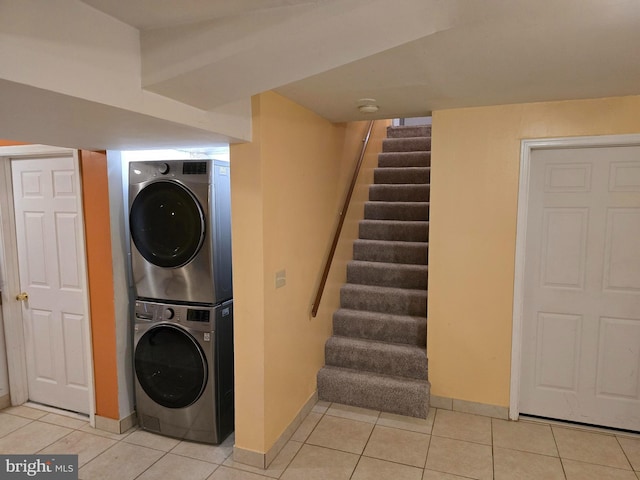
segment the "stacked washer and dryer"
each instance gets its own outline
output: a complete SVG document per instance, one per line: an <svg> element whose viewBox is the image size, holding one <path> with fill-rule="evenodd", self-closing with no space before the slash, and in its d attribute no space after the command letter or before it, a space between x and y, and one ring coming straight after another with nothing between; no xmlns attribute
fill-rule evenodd
<svg viewBox="0 0 640 480"><path fill-rule="evenodd" d="M131 244L131 268L136 298L133 315L135 387L138 422L143 429L173 437L207 443L218 444L234 430L233 312L231 265L231 230L229 163L212 160L176 160L172 161L142 161L129 163L129 221Z"/></svg>

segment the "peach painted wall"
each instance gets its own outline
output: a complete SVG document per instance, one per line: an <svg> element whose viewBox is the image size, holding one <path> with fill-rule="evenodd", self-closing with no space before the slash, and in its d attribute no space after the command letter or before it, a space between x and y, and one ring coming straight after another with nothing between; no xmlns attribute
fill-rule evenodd
<svg viewBox="0 0 640 480"><path fill-rule="evenodd" d="M433 132L429 270L428 339L429 375L434 395L502 406L509 405L510 371L518 185L521 139L640 133L640 96L511 105L437 111L433 115Z"/></svg>
<svg viewBox="0 0 640 480"><path fill-rule="evenodd" d="M107 161L105 152L95 152L82 150L80 155L85 231L90 304L95 390L96 414L105 418L119 419L114 299L110 228L109 215L109 196L107 178Z"/></svg>
<svg viewBox="0 0 640 480"><path fill-rule="evenodd" d="M253 142L231 146L231 165L235 322L236 392L236 447L266 454L316 390L316 373L324 364L324 344L331 332L331 315L338 305L339 278L344 279L344 259L336 259L317 318L311 318L310 311L324 260L329 248L340 204L362 140L364 124L333 124L275 93L265 93L253 98ZM286 271L286 286L275 289L275 275L280 270ZM345 251L350 248L339 247L339 256Z"/></svg>

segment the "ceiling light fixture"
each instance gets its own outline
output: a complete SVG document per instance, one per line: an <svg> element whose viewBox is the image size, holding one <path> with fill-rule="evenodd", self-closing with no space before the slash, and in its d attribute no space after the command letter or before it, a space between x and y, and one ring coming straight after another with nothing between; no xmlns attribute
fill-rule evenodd
<svg viewBox="0 0 640 480"><path fill-rule="evenodd" d="M378 111L380 107L376 103L376 99L366 98L358 100L358 110L362 113L374 113Z"/></svg>

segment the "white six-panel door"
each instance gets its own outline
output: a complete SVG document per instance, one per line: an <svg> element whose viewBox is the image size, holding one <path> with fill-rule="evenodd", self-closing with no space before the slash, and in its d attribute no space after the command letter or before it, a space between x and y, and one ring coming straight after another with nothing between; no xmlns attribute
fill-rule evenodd
<svg viewBox="0 0 640 480"><path fill-rule="evenodd" d="M521 366L519 412L523 413L640 431L640 146L621 146L617 147L541 149L531 151L529 194L524 269Z"/></svg>
<svg viewBox="0 0 640 480"><path fill-rule="evenodd" d="M82 229L82 211L77 168L73 156L54 157L11 160L21 290L29 296L22 305L29 397L31 401L84 413L90 412L89 378L86 342L88 338L88 309L86 299L86 282L84 240Z"/></svg>

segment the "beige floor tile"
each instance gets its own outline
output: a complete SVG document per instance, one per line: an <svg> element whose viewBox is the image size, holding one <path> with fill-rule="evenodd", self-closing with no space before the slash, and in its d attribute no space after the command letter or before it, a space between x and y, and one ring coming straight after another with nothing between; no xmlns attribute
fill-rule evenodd
<svg viewBox="0 0 640 480"><path fill-rule="evenodd" d="M620 445L614 436L600 434L564 428L552 427L559 453L561 458L575 460L617 468L628 469L632 469Z"/></svg>
<svg viewBox="0 0 640 480"><path fill-rule="evenodd" d="M430 470L425 470L423 476L422 480L468 480L469 477L464 477L456 475Z"/></svg>
<svg viewBox="0 0 640 480"><path fill-rule="evenodd" d="M632 471L597 465L565 459L562 460L567 480L636 480L635 475Z"/></svg>
<svg viewBox="0 0 640 480"><path fill-rule="evenodd" d="M0 438L32 422L32 420L27 418L22 417L3 413L0 413Z"/></svg>
<svg viewBox="0 0 640 480"><path fill-rule="evenodd" d="M518 421L516 422L496 419L492 419L493 437L493 446L552 456L558 456L558 452L550 426L541 424Z"/></svg>
<svg viewBox="0 0 640 480"><path fill-rule="evenodd" d="M289 441L272 462L267 469L261 469L234 461L232 456L226 459L223 465L229 467L238 469L274 478L279 478L295 456L302 446L302 443L294 441Z"/></svg>
<svg viewBox="0 0 640 480"><path fill-rule="evenodd" d="M559 457L548 456L514 450L499 448L494 448L494 480L564 480L564 473Z"/></svg>
<svg viewBox="0 0 640 480"><path fill-rule="evenodd" d="M269 478L258 474L240 470L235 469L223 466L220 466L207 480L263 480Z"/></svg>
<svg viewBox="0 0 640 480"><path fill-rule="evenodd" d="M631 438L618 436L618 440L623 450L631 464L634 470L640 471L640 438Z"/></svg>
<svg viewBox="0 0 640 480"><path fill-rule="evenodd" d="M465 477L481 480L491 480L493 477L492 446L485 445L447 438L432 436L426 463L426 469L458 475Z"/></svg>
<svg viewBox="0 0 640 480"><path fill-rule="evenodd" d="M375 424L381 412L373 410L357 407L334 403L327 410L326 414L348 419Z"/></svg>
<svg viewBox="0 0 640 480"><path fill-rule="evenodd" d="M6 413L19 416L30 419L35 420L40 418L48 414L45 411L21 405L22 406L17 406L9 407L3 410L2 409L2 413Z"/></svg>
<svg viewBox="0 0 640 480"><path fill-rule="evenodd" d="M425 434L381 426L377 425L374 429L364 451L364 455L420 468L424 468L427 456L427 452L429 447L430 436Z"/></svg>
<svg viewBox="0 0 640 480"><path fill-rule="evenodd" d="M186 441L182 441L170 451L171 453L188 457L212 463L221 464L232 454L233 448L233 443L228 438L220 445L210 445Z"/></svg>
<svg viewBox="0 0 640 480"><path fill-rule="evenodd" d="M325 415L308 438L307 443L352 453L361 454L375 425L370 423L366 423L348 419Z"/></svg>
<svg viewBox="0 0 640 480"><path fill-rule="evenodd" d="M491 418L465 413L438 409L436 413L432 434L438 436L467 441L491 445Z"/></svg>
<svg viewBox="0 0 640 480"><path fill-rule="evenodd" d="M124 433L118 434L94 428L87 424L78 430L88 433L119 441L124 439L129 435L138 430L137 426L133 428Z"/></svg>
<svg viewBox="0 0 640 480"><path fill-rule="evenodd" d="M331 402L323 401L319 400L314 406L312 409L312 412L322 414L326 413L326 412L331 405Z"/></svg>
<svg viewBox="0 0 640 480"><path fill-rule="evenodd" d="M304 445L302 447L282 476L280 480L349 480L358 462L359 457L353 454L310 445Z"/></svg>
<svg viewBox="0 0 640 480"><path fill-rule="evenodd" d="M302 442L306 440L322 417L322 414L311 412L307 416L302 422L294 434L291 438L291 440Z"/></svg>
<svg viewBox="0 0 640 480"><path fill-rule="evenodd" d="M147 447L166 452L170 451L180 443L180 440L173 438L159 435L143 430L138 430L125 437L122 441L129 443Z"/></svg>
<svg viewBox="0 0 640 480"><path fill-rule="evenodd" d="M359 461L351 480L378 480L382 479L397 480L422 480L423 469L366 457L362 457Z"/></svg>
<svg viewBox="0 0 640 480"><path fill-rule="evenodd" d="M74 429L80 429L88 424L88 420L81 420L63 415L52 413L48 413L39 419L39 421Z"/></svg>
<svg viewBox="0 0 640 480"><path fill-rule="evenodd" d="M61 439L37 453L62 454L78 454L78 466L81 467L103 452L117 443L115 440L114 440L80 431L75 431Z"/></svg>
<svg viewBox="0 0 640 480"><path fill-rule="evenodd" d="M163 452L136 445L120 442L115 445L101 454L79 469L79 478L83 480L131 480L137 477L163 456Z"/></svg>
<svg viewBox="0 0 640 480"><path fill-rule="evenodd" d="M135 480L205 480L214 472L218 465L194 459L171 454L167 454L161 458Z"/></svg>
<svg viewBox="0 0 640 480"><path fill-rule="evenodd" d="M436 408L431 408L426 419L405 416L387 413L381 413L377 421L377 425L379 425L422 433L431 434L436 413Z"/></svg>
<svg viewBox="0 0 640 480"><path fill-rule="evenodd" d="M37 452L73 432L73 430L55 425L37 422L32 422L12 432L0 439L0 451L4 454L32 454Z"/></svg>

